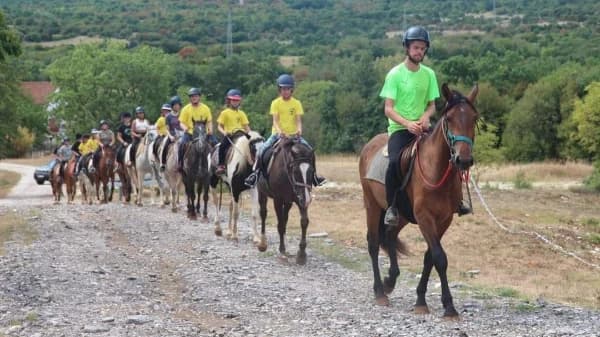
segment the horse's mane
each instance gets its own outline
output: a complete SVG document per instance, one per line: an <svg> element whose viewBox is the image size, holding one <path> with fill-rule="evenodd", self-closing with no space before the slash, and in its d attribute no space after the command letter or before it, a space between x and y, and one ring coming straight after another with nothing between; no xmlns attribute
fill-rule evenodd
<svg viewBox="0 0 600 337"><path fill-rule="evenodd" d="M238 137L234 142L232 150L232 154L231 165L235 165L238 167L238 171L246 168L250 163L247 161L252 157L250 148L253 143L257 141L263 140L263 138L258 132L254 131L250 131L248 134L250 138L243 135Z"/></svg>

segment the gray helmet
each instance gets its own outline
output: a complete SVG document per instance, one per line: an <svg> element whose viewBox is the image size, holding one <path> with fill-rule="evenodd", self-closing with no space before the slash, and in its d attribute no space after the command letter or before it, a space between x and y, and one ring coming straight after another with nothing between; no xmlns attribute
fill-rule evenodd
<svg viewBox="0 0 600 337"><path fill-rule="evenodd" d="M188 92L188 96L199 95L201 95L201 90L198 88L192 87L194 88L190 88Z"/></svg>
<svg viewBox="0 0 600 337"><path fill-rule="evenodd" d="M293 77L291 75L287 74L281 74L277 79L277 86L279 87L283 87L292 88L295 86L295 82Z"/></svg>
<svg viewBox="0 0 600 337"><path fill-rule="evenodd" d="M171 105L172 104L166 103L161 106L161 110L166 110L170 111L172 110Z"/></svg>
<svg viewBox="0 0 600 337"><path fill-rule="evenodd" d="M430 46L430 42L429 33L423 27L417 26L411 27L404 33L402 43L405 48L408 48L411 41L419 40L425 42L428 49Z"/></svg>
<svg viewBox="0 0 600 337"><path fill-rule="evenodd" d="M64 142L62 143L67 142L71 140L67 137L65 137L61 140Z"/></svg>
<svg viewBox="0 0 600 337"><path fill-rule="evenodd" d="M136 114L141 113L145 113L145 111L143 107L142 106L138 106L135 108L135 112Z"/></svg>
<svg viewBox="0 0 600 337"><path fill-rule="evenodd" d="M234 100L240 100L242 99L242 95L240 90L238 89L231 89L227 91L226 97L227 99Z"/></svg>
<svg viewBox="0 0 600 337"><path fill-rule="evenodd" d="M180 97L178 96L173 96L170 100L170 106L172 107L176 104L182 105L182 101Z"/></svg>
<svg viewBox="0 0 600 337"><path fill-rule="evenodd" d="M110 125L110 124L106 119L105 121L104 119L100 121L99 125L102 126L104 124Z"/></svg>

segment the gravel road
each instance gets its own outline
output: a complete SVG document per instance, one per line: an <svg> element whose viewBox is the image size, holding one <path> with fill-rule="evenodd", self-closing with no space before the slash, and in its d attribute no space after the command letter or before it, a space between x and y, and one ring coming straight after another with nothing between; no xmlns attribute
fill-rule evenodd
<svg viewBox="0 0 600 337"><path fill-rule="evenodd" d="M311 248L311 244L336 245L333 241L323 238L310 238L308 242L308 264L297 267L292 257L287 264L276 255L278 239L273 224L269 226L269 249L262 254L252 245L248 215L242 214L239 243L214 236L211 225L185 219L183 212L171 213L168 208L140 207L117 204L95 205L53 205L49 185L37 186L30 175L33 169L0 164L0 169L14 169L25 176L6 199L0 199L0 217L19 217L25 221L0 252L0 303L0 336L128 336L137 337L160 336L507 336L600 336L600 311L549 303L543 299L532 302L490 295L464 284L452 283L455 304L461 316L460 321L445 321L440 317L443 313L437 281L431 280L428 300L432 314L418 315L412 314L417 276L402 270L396 290L391 294L391 307L377 307L373 301L371 272L354 271L335 263ZM294 254L299 244L293 231L288 238L288 249ZM366 251L345 251L339 247L343 254L367 254Z"/></svg>

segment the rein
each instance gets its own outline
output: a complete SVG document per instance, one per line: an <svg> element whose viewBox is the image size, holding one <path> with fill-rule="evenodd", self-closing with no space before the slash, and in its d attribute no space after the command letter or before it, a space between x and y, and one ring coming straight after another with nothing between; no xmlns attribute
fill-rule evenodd
<svg viewBox="0 0 600 337"><path fill-rule="evenodd" d="M442 123L442 133L452 157L453 147L456 142L466 142L472 149L473 145L473 140L466 136L453 134L449 128L446 116L447 111L453 107L461 103L465 103L469 105L474 109L471 103L464 97L462 95L458 96L454 96L452 100L448 102L442 114L444 116L441 121ZM433 183L426 178L421 163L419 153L419 146L421 138L417 139L417 148L416 152L417 160L417 164L425 185L432 189L437 189L443 185L447 180L454 167L451 158L449 158L447 167L441 179L437 183ZM468 186L469 169L461 172L461 180L466 181Z"/></svg>
<svg viewBox="0 0 600 337"><path fill-rule="evenodd" d="M288 162L288 156L284 151L284 164L287 170L288 181L292 187L297 186L305 188L312 188L312 184L310 183L299 182L295 179L294 172L294 168L297 164L302 163L310 163L311 158L305 156L303 157L296 158ZM290 156L291 154L291 147L290 149Z"/></svg>

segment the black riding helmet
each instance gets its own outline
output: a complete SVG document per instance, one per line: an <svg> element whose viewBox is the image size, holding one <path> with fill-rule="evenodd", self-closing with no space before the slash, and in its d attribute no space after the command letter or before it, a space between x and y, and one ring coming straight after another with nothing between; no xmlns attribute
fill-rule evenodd
<svg viewBox="0 0 600 337"><path fill-rule="evenodd" d="M287 74L281 74L277 79L277 85L279 88L283 87L288 88L292 88L295 86L295 82L293 77L291 75Z"/></svg>
<svg viewBox="0 0 600 337"><path fill-rule="evenodd" d="M405 48L408 48L411 41L419 40L425 42L428 49L430 46L430 42L429 33L422 27L418 26L414 26L410 28L404 33L402 43Z"/></svg>
<svg viewBox="0 0 600 337"><path fill-rule="evenodd" d="M242 99L242 95L240 90L238 89L229 89L226 95L226 99L231 100L240 100Z"/></svg>
<svg viewBox="0 0 600 337"><path fill-rule="evenodd" d="M188 92L188 96L199 95L201 95L201 90L198 88L193 87L191 88L190 88Z"/></svg>
<svg viewBox="0 0 600 337"><path fill-rule="evenodd" d="M132 116L130 112L122 112L121 115L121 119L126 118L131 118Z"/></svg>
<svg viewBox="0 0 600 337"><path fill-rule="evenodd" d="M171 96L170 103L171 107L172 107L176 104L182 105L182 101L180 97L178 96L173 96L172 98Z"/></svg>

